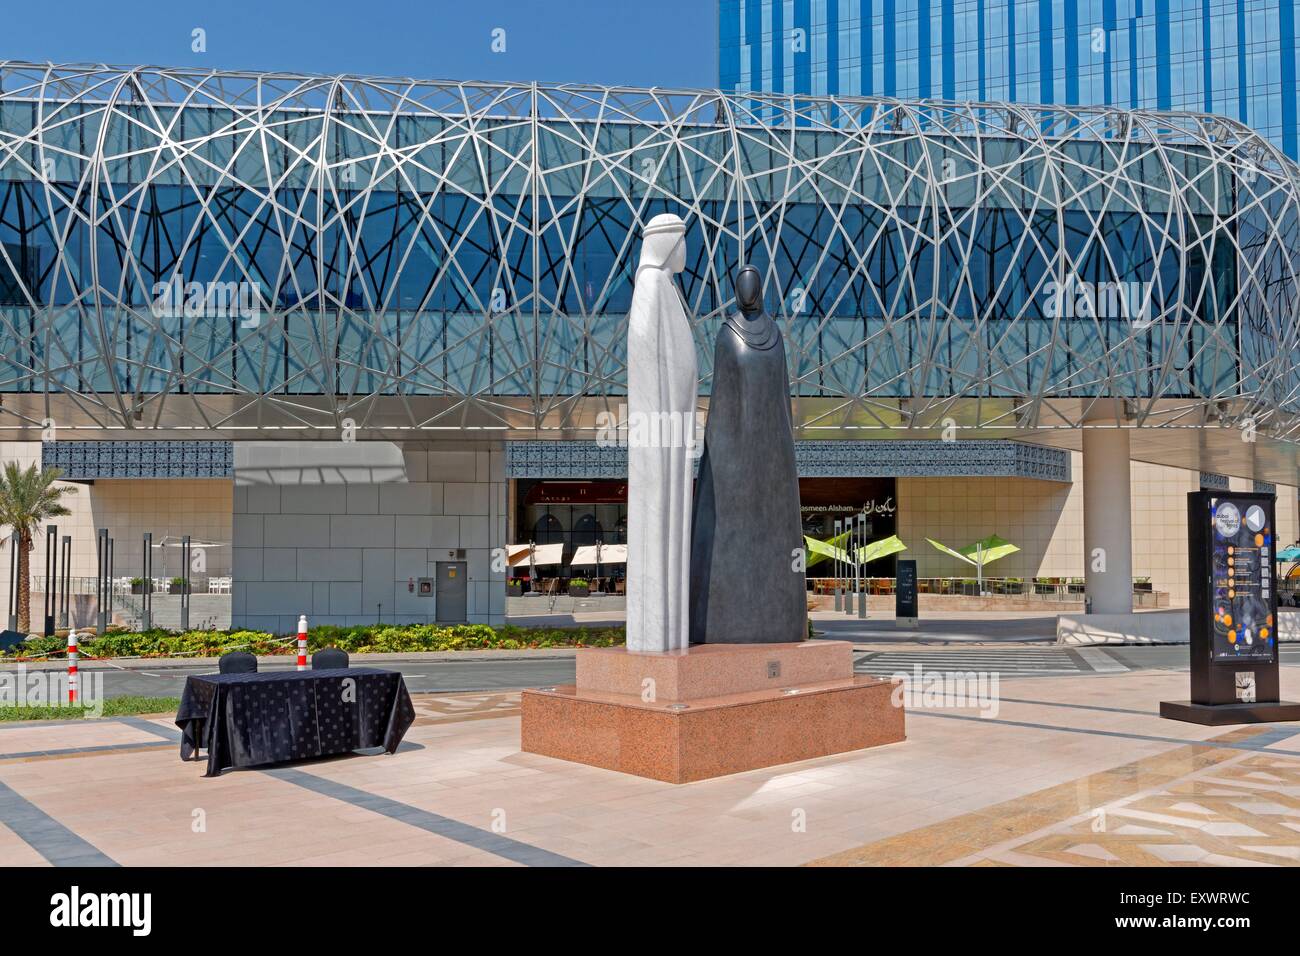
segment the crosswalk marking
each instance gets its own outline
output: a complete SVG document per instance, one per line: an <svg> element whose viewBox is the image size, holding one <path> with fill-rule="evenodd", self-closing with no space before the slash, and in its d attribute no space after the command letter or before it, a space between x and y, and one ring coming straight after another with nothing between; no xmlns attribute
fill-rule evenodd
<svg viewBox="0 0 1300 956"><path fill-rule="evenodd" d="M1126 672L1131 669L1105 652L1097 648L1080 647L1075 650L1094 671L1105 673Z"/></svg>
<svg viewBox="0 0 1300 956"><path fill-rule="evenodd" d="M910 674L918 664L925 671L949 672L964 671L993 671L1028 676L1072 675L1102 670L1099 660L1097 665L1083 657L1084 663L1065 650L1053 648L1027 648L1020 650L955 648L930 651L889 650L865 654L856 661L857 672L886 677L899 673ZM1107 662L1115 663L1107 654Z"/></svg>

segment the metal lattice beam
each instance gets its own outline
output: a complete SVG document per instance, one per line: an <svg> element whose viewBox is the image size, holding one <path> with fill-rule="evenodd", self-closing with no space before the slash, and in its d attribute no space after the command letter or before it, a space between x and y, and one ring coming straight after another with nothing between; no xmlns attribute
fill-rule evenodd
<svg viewBox="0 0 1300 956"><path fill-rule="evenodd" d="M1095 422L1170 429L1236 425L1288 444L1300 437L1300 222L1296 167L1265 139L1225 117L1091 108L798 97L750 94L0 62L0 428L19 433L51 417L68 428L202 430L218 435L275 437L355 427L379 437L466 429L582 436L622 401L626 313L641 223L666 210L686 218L691 259L681 285L696 322L706 394L712 334L731 297L730 272L743 260L765 271L769 302L786 332L797 423L805 435L908 433L954 423L974 435L1076 427ZM161 281L248 287L259 316L159 315L153 291ZM1052 315L1050 285L1140 282L1151 308L1141 316Z"/></svg>

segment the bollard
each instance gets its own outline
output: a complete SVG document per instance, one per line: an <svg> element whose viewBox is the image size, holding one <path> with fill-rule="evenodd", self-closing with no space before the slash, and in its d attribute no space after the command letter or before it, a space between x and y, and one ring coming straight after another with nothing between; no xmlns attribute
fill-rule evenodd
<svg viewBox="0 0 1300 956"><path fill-rule="evenodd" d="M298 623L298 647L297 670L302 671L307 669L307 661L306 657L307 645L307 633L308 627L306 615L300 615Z"/></svg>
<svg viewBox="0 0 1300 956"><path fill-rule="evenodd" d="M68 660L68 690L69 706L76 706L77 702L78 690L77 664L78 660L78 639L75 630L70 630L68 636L67 656Z"/></svg>

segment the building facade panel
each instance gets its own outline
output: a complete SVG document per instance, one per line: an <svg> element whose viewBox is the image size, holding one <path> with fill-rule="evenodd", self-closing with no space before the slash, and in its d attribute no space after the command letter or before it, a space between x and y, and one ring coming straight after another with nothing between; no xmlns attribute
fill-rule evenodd
<svg viewBox="0 0 1300 956"><path fill-rule="evenodd" d="M809 0L719 0L719 86L728 91L758 90L813 95L878 95L907 98L1103 105L1137 109L1180 110L1228 115L1260 131L1293 158L1300 158L1297 136L1297 72L1298 28L1294 0Z"/></svg>

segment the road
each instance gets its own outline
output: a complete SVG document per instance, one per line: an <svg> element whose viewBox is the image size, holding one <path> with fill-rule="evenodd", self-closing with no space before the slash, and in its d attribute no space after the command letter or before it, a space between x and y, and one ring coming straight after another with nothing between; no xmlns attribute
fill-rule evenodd
<svg viewBox="0 0 1300 956"><path fill-rule="evenodd" d="M997 671L1004 677L1077 675L1102 675L1141 670L1187 670L1187 646L1063 647L1036 645L983 646L955 645L943 646L862 644L854 655L858 672L883 676L912 672L917 664L930 671ZM490 691L571 683L574 679L573 657L525 657L503 652L501 657L458 660L413 660L376 662L376 666L401 670L411 692ZM187 675L215 671L215 660L193 666L120 669L104 664L84 664L81 674L103 674L103 692L106 697L133 695L157 697L180 695ZM1284 666L1300 666L1300 644L1283 646L1281 660ZM262 669L291 669L295 664L288 658L284 663L262 664ZM357 656L352 663L365 666L364 656Z"/></svg>
<svg viewBox="0 0 1300 956"><path fill-rule="evenodd" d="M811 613L814 627L829 637L861 643L920 644L935 643L1000 643L1019 644L1029 642L1055 643L1058 614L1039 611L928 611L920 618L917 629L898 629L892 612L872 611L865 619L829 610L818 610ZM553 613L510 617L510 623L522 626L587 627L620 626L625 622L621 608L608 611L583 605L559 608Z"/></svg>
<svg viewBox="0 0 1300 956"><path fill-rule="evenodd" d="M408 688L413 693L513 689L571 683L574 679L574 663L572 657L510 657L507 652L499 659L404 661L383 661L372 666L400 670L405 676ZM86 664L79 669L83 677L103 673L104 697L133 696L180 697L187 675L215 672L217 662L210 660L192 667L182 667L117 669L111 666ZM259 670L292 670L295 665L289 658L285 665L261 663ZM367 666L363 655L357 655L351 662L357 666Z"/></svg>

